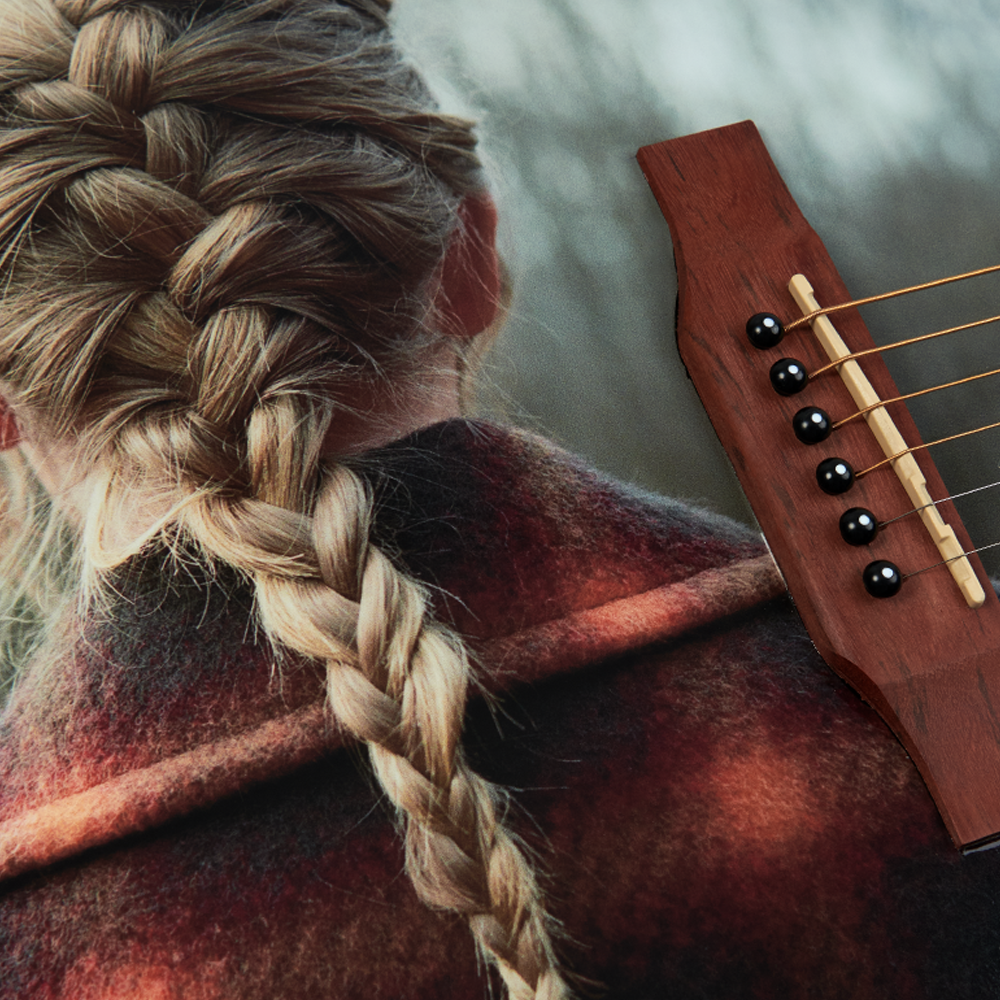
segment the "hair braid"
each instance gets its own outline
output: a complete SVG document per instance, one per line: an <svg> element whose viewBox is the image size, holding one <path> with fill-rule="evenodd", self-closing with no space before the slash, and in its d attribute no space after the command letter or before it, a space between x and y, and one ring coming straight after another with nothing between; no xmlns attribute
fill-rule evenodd
<svg viewBox="0 0 1000 1000"><path fill-rule="evenodd" d="M276 518L268 517L268 539L257 536L262 517L220 517L219 502L190 508L184 516L192 535L253 576L263 624L285 646L326 662L328 702L335 719L368 744L374 770L391 801L406 818L407 870L421 899L428 905L465 914L480 946L496 960L512 997L562 997L566 990L556 969L534 873L498 817L499 791L470 770L459 745L469 672L462 644L452 633L427 619L427 601L420 587L397 570L386 556L368 543L367 518L371 508L362 482L344 466L335 466L323 478L313 517L303 519L281 540ZM284 573L268 559L266 548L285 555ZM312 525L311 552L304 545L304 524Z"/></svg>
<svg viewBox="0 0 1000 1000"><path fill-rule="evenodd" d="M8 260L8 293L0 318L0 367L19 401L39 411L53 432L75 435L86 455L102 461L107 477L83 533L90 567L107 569L141 548L148 536L122 540L110 531L114 513L142 488L170 498L159 538L183 537L252 578L263 627L281 647L326 663L328 709L342 726L367 743L374 772L405 823L407 870L422 901L462 914L516 999L567 996L553 954L538 885L523 853L501 822L503 795L469 768L460 745L469 668L462 640L430 617L427 595L369 541L372 501L358 476L323 456L327 430L344 410L343 387L404 371L431 337L428 296L453 228L459 200L481 184L469 124L435 112L420 80L392 49L386 30L387 0L247 0L239 5L101 0L3 0L19 7L20 28L0 44L0 259Z"/></svg>

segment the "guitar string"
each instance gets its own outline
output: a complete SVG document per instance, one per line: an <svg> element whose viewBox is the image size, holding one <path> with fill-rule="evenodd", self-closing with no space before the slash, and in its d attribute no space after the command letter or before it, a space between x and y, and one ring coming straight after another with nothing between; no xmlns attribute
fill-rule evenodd
<svg viewBox="0 0 1000 1000"><path fill-rule="evenodd" d="M1000 369L995 369L990 371L977 374L960 379L930 387L876 402L832 424L831 430L836 430L846 424L879 408L898 402L914 398L944 389L950 388L984 378L1000 374Z"/></svg>
<svg viewBox="0 0 1000 1000"><path fill-rule="evenodd" d="M883 528L895 522L910 516L927 508L958 499L980 492L1000 486L1000 480L991 483L983 485L955 494L939 499L912 509L887 520L879 522L879 527Z"/></svg>
<svg viewBox="0 0 1000 1000"><path fill-rule="evenodd" d="M903 580L919 575L930 570L947 564L967 556L1000 546L1000 541L973 548L946 559L922 568L902 575Z"/></svg>
<svg viewBox="0 0 1000 1000"><path fill-rule="evenodd" d="M849 361L855 360L873 354L883 353L899 347L907 346L995 322L1000 321L1000 314L938 331L898 341L888 345L875 347L851 353L820 367L807 375L807 380L811 381L820 375L837 368ZM877 301L878 297L848 304L855 305L865 302ZM898 294L903 294L910 289L882 297L886 298ZM822 313L814 312L808 315L815 317ZM959 280L958 277L946 280ZM916 286L920 288L926 286Z"/></svg>
<svg viewBox="0 0 1000 1000"><path fill-rule="evenodd" d="M998 264L951 276L864 298L817 309L794 320L785 327L786 333L805 325L822 316L847 309L890 299L896 297L999 271L1000 264Z"/></svg>
<svg viewBox="0 0 1000 1000"><path fill-rule="evenodd" d="M980 427L907 448L878 462L871 466L855 474L854 479L859 479L880 468L908 454L954 440L980 433L1000 426L1000 420Z"/></svg>

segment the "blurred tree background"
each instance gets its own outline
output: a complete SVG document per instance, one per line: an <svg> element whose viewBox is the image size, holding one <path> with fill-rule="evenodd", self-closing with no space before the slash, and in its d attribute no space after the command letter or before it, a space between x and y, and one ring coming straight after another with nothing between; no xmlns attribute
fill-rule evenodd
<svg viewBox="0 0 1000 1000"><path fill-rule="evenodd" d="M677 357L673 339L675 283L669 233L633 159L640 145L748 118L754 118L788 186L857 298L1000 261L1000 192L994 182L1000 159L1000 0L608 0L506 0L491 4L462 0L397 0L397 29L448 105L479 117L505 227L504 249L515 278L515 310L488 368L493 403L514 420L542 430L611 473L752 522L752 516ZM1000 312L1000 280L983 279L866 310L875 341L883 343ZM887 357L903 392L1000 366L1000 325L941 341L933 351L906 348ZM988 380L912 407L926 440L1000 419L1000 391ZM935 459L953 493L1000 478L1000 429L935 451ZM1000 539L999 488L962 502L962 512L976 545ZM1000 561L989 552L987 562L995 573Z"/></svg>

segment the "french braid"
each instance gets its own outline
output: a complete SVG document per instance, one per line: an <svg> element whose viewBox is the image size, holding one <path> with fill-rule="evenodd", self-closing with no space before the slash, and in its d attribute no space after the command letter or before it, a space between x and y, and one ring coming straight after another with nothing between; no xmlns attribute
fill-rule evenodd
<svg viewBox="0 0 1000 1000"><path fill-rule="evenodd" d="M118 0L2 0L0 44L0 251L7 291L0 314L0 371L14 399L106 472L83 529L86 559L100 571L114 566L148 541L109 534L113 513L145 489L170 500L158 529L163 543L180 538L253 580L262 625L279 646L326 663L328 708L339 724L367 743L375 774L404 821L408 873L425 903L466 915L478 945L498 967L512 998L564 998L534 875L501 820L502 795L468 767L460 743L469 669L461 640L429 616L427 595L368 540L373 503L357 475L324 456L323 440L344 409L339 396L354 380L403 374L434 335L428 300L463 197L482 185L469 124L436 112L417 77L393 49L387 34L388 0L239 0L231 3Z"/></svg>

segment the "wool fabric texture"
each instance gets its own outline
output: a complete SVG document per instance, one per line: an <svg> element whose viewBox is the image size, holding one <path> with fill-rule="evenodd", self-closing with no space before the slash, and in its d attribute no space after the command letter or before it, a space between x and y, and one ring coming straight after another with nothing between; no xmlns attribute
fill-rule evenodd
<svg viewBox="0 0 1000 1000"><path fill-rule="evenodd" d="M806 636L757 537L726 520L611 483L539 438L485 424L452 420L357 460L376 497L378 544L433 590L437 615L465 635L478 661L478 692L469 703L464 740L476 769L512 790L511 823L538 857L550 909L561 923L557 948L580 993L624 1000L754 997L931 1000L1000 996L1000 853L958 854L910 760L880 719L821 662ZM150 554L118 572L109 605L76 615L41 656L56 657L44 699L27 688L10 704L0 728L0 998L257 1000L312 998L485 998L491 985L462 919L425 908L403 875L402 845L354 743L324 717L322 674L311 664L279 656L255 633L249 588L231 574Z"/></svg>

